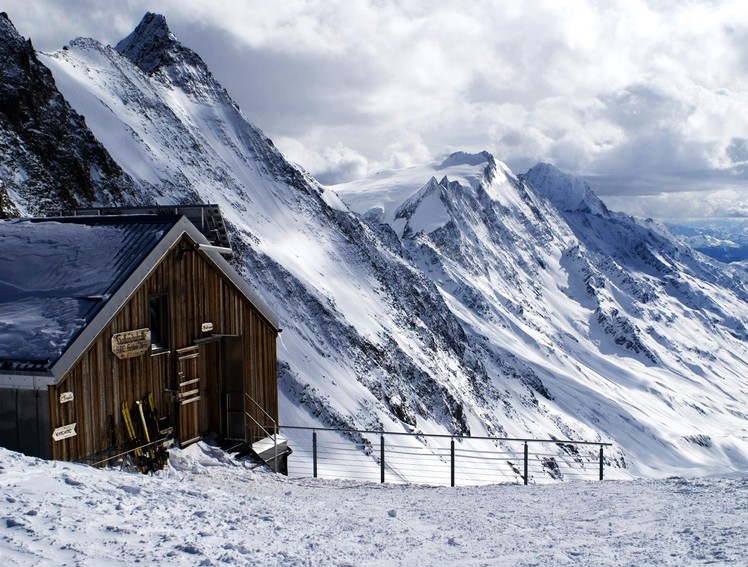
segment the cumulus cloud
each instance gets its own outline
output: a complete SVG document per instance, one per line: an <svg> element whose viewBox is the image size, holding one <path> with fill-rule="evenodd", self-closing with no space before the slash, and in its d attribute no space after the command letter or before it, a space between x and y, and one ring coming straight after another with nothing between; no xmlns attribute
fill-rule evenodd
<svg viewBox="0 0 748 567"><path fill-rule="evenodd" d="M350 148L345 147L340 143L332 147L325 148L321 153L323 163L321 167L317 167L315 174L318 180L324 184L336 184L347 180L360 178L365 176L368 172L368 160L362 155Z"/></svg>
<svg viewBox="0 0 748 567"><path fill-rule="evenodd" d="M129 0L104 9L92 0L77 0L63 4L46 0L19 5L10 15L23 35L32 36L38 49L54 49L76 35L89 35L113 44L135 26L146 10L163 12L177 37L201 54L250 119L266 131L289 156L328 183L343 181L381 168L421 163L455 150L478 151L487 149L520 173L538 161L548 161L567 171L587 177L598 192L632 213L637 203L646 203L649 217L681 215L683 198L700 195L705 215L745 210L748 151L748 14L741 0L678 2L674 0L607 2L588 0L493 1L421 0L313 0L272 3L255 0L208 3L191 0Z"/></svg>

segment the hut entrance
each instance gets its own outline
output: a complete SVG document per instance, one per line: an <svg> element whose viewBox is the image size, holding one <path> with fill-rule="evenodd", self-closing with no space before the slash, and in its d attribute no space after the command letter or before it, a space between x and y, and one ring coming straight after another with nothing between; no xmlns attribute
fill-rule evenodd
<svg viewBox="0 0 748 567"><path fill-rule="evenodd" d="M221 437L227 440L246 440L244 380L244 366L243 343L241 336L223 336L221 342L221 393L219 402L220 406L220 414L223 418L220 431Z"/></svg>
<svg viewBox="0 0 748 567"><path fill-rule="evenodd" d="M200 412L201 433L212 431L219 434L220 438L227 441L244 441L246 433L245 421L244 366L243 340L241 336L229 335L214 335L213 337L199 340L200 363L199 367L200 375L203 379L201 390L204 398L199 402Z"/></svg>
<svg viewBox="0 0 748 567"><path fill-rule="evenodd" d="M201 439L200 438L199 411L200 391L200 379L198 375L198 368L199 346L192 346L177 350L177 401L178 407L177 440L181 448Z"/></svg>

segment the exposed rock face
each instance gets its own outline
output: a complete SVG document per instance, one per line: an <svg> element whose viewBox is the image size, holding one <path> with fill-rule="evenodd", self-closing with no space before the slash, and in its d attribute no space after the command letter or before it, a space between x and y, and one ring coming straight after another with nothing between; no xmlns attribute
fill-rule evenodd
<svg viewBox="0 0 748 567"><path fill-rule="evenodd" d="M0 17L0 59L3 63L0 73L0 214L11 217L20 214L35 214L45 210L97 203L109 204L129 201L133 182L115 162L86 126L85 119L67 103L57 89L51 71L39 61L30 41L21 37L7 16Z"/></svg>
<svg viewBox="0 0 748 567"><path fill-rule="evenodd" d="M748 420L742 407L748 388L747 310L748 280L745 271L710 263L675 241L659 225L610 212L585 183L544 164L519 177L488 153L456 153L439 162L384 175L388 185L371 178L336 194L287 161L265 135L248 121L202 60L173 36L162 16L148 13L135 31L113 49L91 39L74 39L67 50L28 58L28 66L48 64L62 93L79 112L90 111L88 125L129 178L117 170L110 176L97 164L100 184L132 180L134 195L161 203L208 202L219 204L232 231L236 267L276 312L284 327L278 352L282 421L318 426L518 437L610 439L617 445L605 455L618 466L630 462L635 474L649 474L662 462L679 470L703 461L728 468L739 459L740 439L728 435L708 448L709 455L693 455L689 440L714 430L743 431ZM556 479L557 463L582 468L590 455L566 459L561 445L544 470ZM41 181L54 169L4 174L14 162L4 157L2 179ZM104 201L118 194L92 191L81 184L71 199ZM48 159L44 151L31 152L14 130L6 129L19 142L19 155L28 161ZM12 185L5 200L24 213L30 206ZM449 442L418 439L427 451ZM73 113L54 91L52 95L69 120ZM20 62L9 73L24 71Z"/></svg>
<svg viewBox="0 0 748 567"><path fill-rule="evenodd" d="M126 57L147 74L152 73L160 68L172 66L186 59L190 59L192 64L196 64L203 68L205 67L201 59L192 51L184 48L170 31L165 18L161 15L148 12L132 33L124 39L119 42L115 48L118 52Z"/></svg>

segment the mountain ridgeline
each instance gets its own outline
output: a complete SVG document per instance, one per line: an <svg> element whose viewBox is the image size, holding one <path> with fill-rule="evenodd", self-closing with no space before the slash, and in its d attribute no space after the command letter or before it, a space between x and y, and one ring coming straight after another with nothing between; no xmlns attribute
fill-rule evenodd
<svg viewBox="0 0 748 567"><path fill-rule="evenodd" d="M135 187L133 180L127 176L86 126L85 118L74 110L57 89L51 72L38 58L30 40L26 41L17 32L6 14L0 15L0 53L3 63L0 73L0 201L0 218L41 212L46 209L55 209L100 203L110 205L137 199L136 194L125 195Z"/></svg>
<svg viewBox="0 0 748 567"><path fill-rule="evenodd" d="M662 225L611 212L585 183L542 163L520 176L489 154L457 153L435 163L328 188L288 161L243 114L200 57L177 40L161 15L148 14L132 33L113 48L91 39L76 39L60 52L37 54L4 17L0 23L0 47L15 64L5 69L0 102L0 192L6 214L33 214L44 208L73 204L218 203L231 229L236 267L279 316L284 328L278 350L282 422L307 425L484 436L601 440L615 443L607 458L614 477L744 469L748 459L748 308L748 276L744 268L714 262L681 243ZM420 440L432 448L442 441Z"/></svg>

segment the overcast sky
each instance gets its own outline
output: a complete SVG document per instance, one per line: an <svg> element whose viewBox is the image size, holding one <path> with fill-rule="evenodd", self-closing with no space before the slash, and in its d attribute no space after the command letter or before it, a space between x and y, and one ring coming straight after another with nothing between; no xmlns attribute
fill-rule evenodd
<svg viewBox="0 0 748 567"><path fill-rule="evenodd" d="M584 177L612 209L659 218L726 216L748 216L748 6L744 0L729 1L453 0L288 0L284 1L120 0L116 3L93 0L11 0L5 9L21 35L31 38L37 50L53 51L79 35L114 45L133 29L147 10L164 14L172 32L186 45L201 55L250 120L272 138L281 151L326 183L345 181L388 168L424 163L456 150L489 151L520 174L540 160Z"/></svg>

